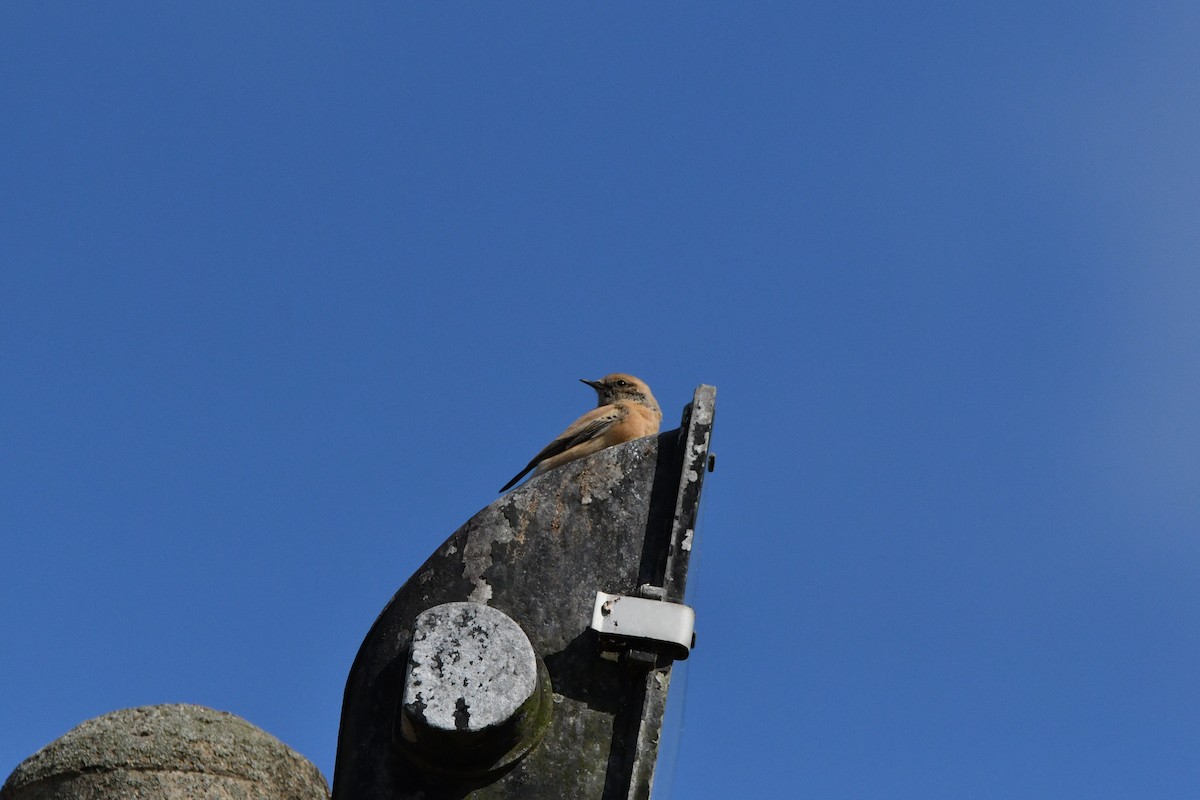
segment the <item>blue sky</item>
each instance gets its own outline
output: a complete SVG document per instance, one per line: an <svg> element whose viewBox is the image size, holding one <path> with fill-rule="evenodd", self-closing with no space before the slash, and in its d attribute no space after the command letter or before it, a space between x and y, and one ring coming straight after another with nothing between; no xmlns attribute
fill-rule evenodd
<svg viewBox="0 0 1200 800"><path fill-rule="evenodd" d="M0 774L82 720L123 706L191 701L238 713L306 754L331 778L343 682L366 628L410 572L593 398L577 379L627 370L648 380L672 421L700 382L718 386L714 452L692 585L700 645L690 662L673 797L956 798L1180 798L1200 792L1200 314L1200 13L1194 3L1014 2L987 8L955 3L136 4L6 3L0 9L0 358L0 553Z"/></svg>

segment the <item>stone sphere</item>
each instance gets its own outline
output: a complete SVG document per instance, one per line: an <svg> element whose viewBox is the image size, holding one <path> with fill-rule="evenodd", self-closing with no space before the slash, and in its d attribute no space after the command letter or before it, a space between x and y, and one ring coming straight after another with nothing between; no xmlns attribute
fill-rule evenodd
<svg viewBox="0 0 1200 800"><path fill-rule="evenodd" d="M325 779L313 764L266 732L231 714L196 705L174 704L123 709L88 720L36 752L17 767L0 790L0 800L100 800L124 798L188 800L327 800L329 793Z"/></svg>

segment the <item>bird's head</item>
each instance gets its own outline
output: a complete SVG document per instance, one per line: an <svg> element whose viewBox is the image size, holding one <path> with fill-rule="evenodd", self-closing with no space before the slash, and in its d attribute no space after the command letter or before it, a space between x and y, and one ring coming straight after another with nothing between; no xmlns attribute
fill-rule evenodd
<svg viewBox="0 0 1200 800"><path fill-rule="evenodd" d="M615 373L606 376L597 381L581 379L582 382L592 387L598 393L598 406L607 405L622 400L635 402L648 407L657 412L661 413L658 404L646 383L638 378L624 373Z"/></svg>

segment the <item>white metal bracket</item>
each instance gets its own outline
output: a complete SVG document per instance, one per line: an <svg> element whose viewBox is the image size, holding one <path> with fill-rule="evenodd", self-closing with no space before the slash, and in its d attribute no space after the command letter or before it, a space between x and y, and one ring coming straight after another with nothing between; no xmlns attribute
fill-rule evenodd
<svg viewBox="0 0 1200 800"><path fill-rule="evenodd" d="M686 659L695 643L695 611L686 605L659 600L597 592L592 618L591 627L604 639L632 646L649 642L665 647L667 654L677 660Z"/></svg>

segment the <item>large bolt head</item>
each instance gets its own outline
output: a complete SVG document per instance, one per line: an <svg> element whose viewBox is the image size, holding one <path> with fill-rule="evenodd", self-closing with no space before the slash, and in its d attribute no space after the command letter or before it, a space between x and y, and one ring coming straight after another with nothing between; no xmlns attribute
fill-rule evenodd
<svg viewBox="0 0 1200 800"><path fill-rule="evenodd" d="M491 770L516 760L534 745L547 726L550 703L542 703L542 695L550 691L536 654L526 634L516 622L497 609L477 603L457 602L436 606L421 613L414 622L412 640L397 719L396 734L400 748L421 765L436 771L467 775Z"/></svg>

